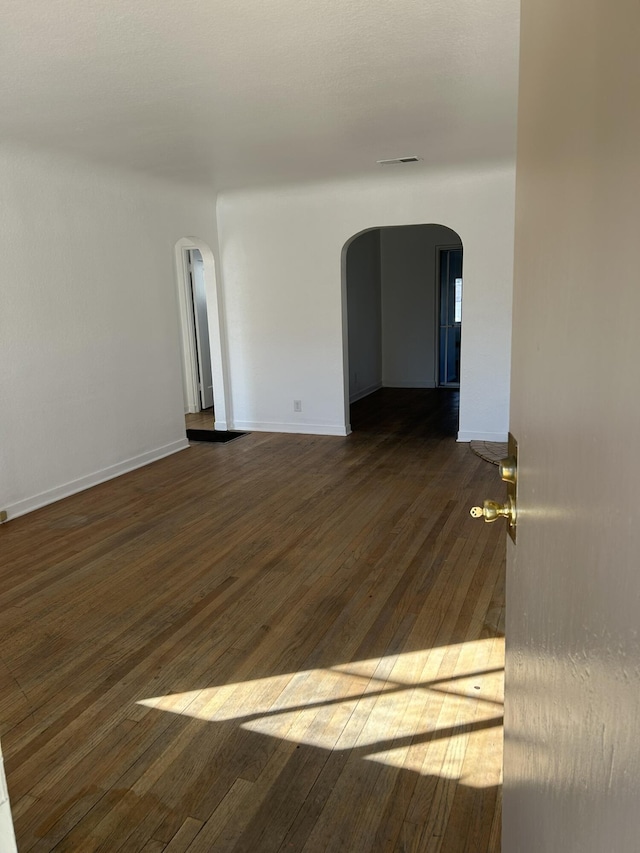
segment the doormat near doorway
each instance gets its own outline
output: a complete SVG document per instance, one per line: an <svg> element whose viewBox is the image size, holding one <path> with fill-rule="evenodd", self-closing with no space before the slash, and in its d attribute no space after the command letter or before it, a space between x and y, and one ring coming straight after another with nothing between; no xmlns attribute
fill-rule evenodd
<svg viewBox="0 0 640 853"><path fill-rule="evenodd" d="M484 441L470 441L470 448L474 453L486 461L498 466L500 461L508 456L508 443Z"/></svg>
<svg viewBox="0 0 640 853"><path fill-rule="evenodd" d="M202 442L225 443L246 435L246 433L242 432L214 430L194 429L187 429L186 432L187 439L190 441Z"/></svg>

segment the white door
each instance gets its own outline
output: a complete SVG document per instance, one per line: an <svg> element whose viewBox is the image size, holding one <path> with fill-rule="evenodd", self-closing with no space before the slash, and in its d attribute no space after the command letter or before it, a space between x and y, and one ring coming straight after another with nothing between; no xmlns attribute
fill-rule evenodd
<svg viewBox="0 0 640 853"><path fill-rule="evenodd" d="M189 270L191 279L198 362L201 408L207 409L213 406L213 383L206 294L204 272L204 266L201 254L198 250L190 250L189 255Z"/></svg>
<svg viewBox="0 0 640 853"><path fill-rule="evenodd" d="M508 542L504 811L503 853L636 853L640 848L640 262L640 4L635 0L523 0L518 158L511 429L519 443L519 513L517 545Z"/></svg>

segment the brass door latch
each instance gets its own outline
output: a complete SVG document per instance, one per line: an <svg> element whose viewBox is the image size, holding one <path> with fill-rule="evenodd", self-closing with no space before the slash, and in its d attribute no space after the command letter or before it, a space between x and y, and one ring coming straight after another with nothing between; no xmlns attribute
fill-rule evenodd
<svg viewBox="0 0 640 853"><path fill-rule="evenodd" d="M514 437L509 432L508 445L509 456L499 462L499 473L502 480L507 483L507 500L505 504L500 504L492 500L485 500L482 507L478 506L471 508L470 513L473 518L484 518L485 522L491 523L502 517L507 519L509 535L514 542L516 541L517 507L517 478L518 458L517 443Z"/></svg>

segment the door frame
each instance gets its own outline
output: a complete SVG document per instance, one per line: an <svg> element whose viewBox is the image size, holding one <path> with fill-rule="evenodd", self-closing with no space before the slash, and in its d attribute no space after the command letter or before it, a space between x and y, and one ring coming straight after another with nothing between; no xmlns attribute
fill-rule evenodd
<svg viewBox="0 0 640 853"><path fill-rule="evenodd" d="M185 394L186 413L195 413L201 411L200 387L197 344L197 333L195 325L192 286L189 273L190 254L191 248L182 248L180 262L182 266L182 276L185 283L184 293L185 307L184 327L182 336L183 350L183 374Z"/></svg>
<svg viewBox="0 0 640 853"><path fill-rule="evenodd" d="M196 297L196 265L201 264L202 260L200 253L195 257L195 250L185 250L184 251L190 285L191 306L193 310L193 315L195 330L195 340L197 367L198 395L200 409L203 411L213 406L213 382L211 376L211 384L204 382L208 379L207 370L211 370L210 346L209 339L208 316L206 322L202 322L203 318ZM200 284L205 287L204 270L201 269L202 277ZM208 402L207 388L211 389L211 403ZM208 364L205 356L205 352L209 353ZM204 309L206 313L206 292Z"/></svg>
<svg viewBox="0 0 640 853"><path fill-rule="evenodd" d="M197 355L195 341L195 328L192 293L188 265L188 252L195 249L199 250L203 259L213 382L214 412L214 429L223 431L229 429L228 396L228 366L224 344L225 338L222 326L221 294L218 286L213 251L202 241L194 236L178 239L174 250L180 324L181 354L185 406L187 412L200 412Z"/></svg>
<svg viewBox="0 0 640 853"><path fill-rule="evenodd" d="M351 434L350 413L350 382L348 333L349 329L348 316L347 277L347 253L352 243L364 233L374 230L412 226L441 226L454 232L458 237L459 243L435 244L435 295L434 318L435 325L434 336L435 357L434 362L434 387L455 387L453 386L438 386L439 368L439 269L439 259L440 249L462 249L463 255L463 276L464 266L465 243L458 229L436 221L423 221L419 222L407 222L369 226L356 232L346 240L342 246L340 258L341 270L341 314L342 336L342 371L345 435ZM463 387L461 382L457 387L460 391L460 400L462 404ZM458 415L458 437L460 434L460 420ZM462 362L462 344L461 346L461 364ZM463 302L464 300L464 284L463 286Z"/></svg>
<svg viewBox="0 0 640 853"><path fill-rule="evenodd" d="M459 244L444 244L435 246L435 262L436 266L435 275L435 331L434 335L435 351L434 366L435 364L434 379L436 388L445 388L460 389L460 383L453 384L449 383L441 384L439 380L440 374L440 315L441 299L440 295L441 289L440 279L441 271L441 252L448 250L458 250L462 251L462 260L463 280L462 297L464 306L464 248L462 242ZM462 321L461 323L461 338L462 336ZM461 348L461 358L462 356L462 346Z"/></svg>

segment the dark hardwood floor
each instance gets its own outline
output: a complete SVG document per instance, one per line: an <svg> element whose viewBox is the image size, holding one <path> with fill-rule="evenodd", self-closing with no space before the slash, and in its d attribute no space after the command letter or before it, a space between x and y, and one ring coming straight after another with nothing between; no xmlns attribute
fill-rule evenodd
<svg viewBox="0 0 640 853"><path fill-rule="evenodd" d="M194 413L189 413L185 414L185 425L186 429L199 429L214 430L214 416L213 407L200 412Z"/></svg>
<svg viewBox="0 0 640 853"><path fill-rule="evenodd" d="M20 853L48 851L180 853L296 851L495 853L500 850L500 809L505 529L470 519L469 506L483 498L504 495L495 468L455 441L457 392L384 390L352 407L353 434L346 438L252 433L228 444L202 444L0 527L0 731Z"/></svg>

